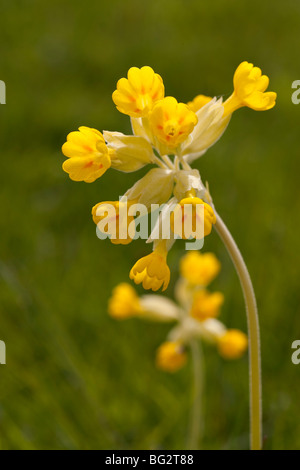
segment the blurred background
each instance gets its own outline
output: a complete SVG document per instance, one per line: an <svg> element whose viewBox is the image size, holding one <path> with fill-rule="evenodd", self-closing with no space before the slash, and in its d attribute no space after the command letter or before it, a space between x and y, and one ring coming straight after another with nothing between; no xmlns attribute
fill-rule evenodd
<svg viewBox="0 0 300 470"><path fill-rule="evenodd" d="M245 108L236 112L223 138L196 163L204 181L208 180L215 204L236 240L247 262L257 296L261 325L264 417L264 444L266 449L300 449L299 367L291 362L291 342L300 338L299 243L299 135L300 107L291 103L292 82L300 78L296 49L299 39L300 2L264 2L253 0L250 4L233 1L164 0L149 2L136 0L94 1L54 0L50 3L34 0L1 2L0 55L0 77L7 85L7 104L0 107L1 182L0 187L0 339L6 342L8 364L0 366L0 393L1 449L182 449L185 445L191 402L192 362L176 374L168 374L154 368L155 349L165 340L170 326L144 322L134 319L118 323L107 315L107 302L112 288L121 281L127 281L130 268L138 258L147 254L150 249L141 239L125 247L97 239L90 213L93 205L100 201L118 199L146 170L128 175L111 170L93 184L72 182L60 167L64 159L60 149L67 134L81 125L130 133L129 119L116 110L111 98L117 81L132 66L150 65L163 77L167 93L186 103L198 94L230 96L234 70L241 61L247 60L262 68L270 78L269 90L278 92L277 107L261 114ZM214 348L205 346L206 375L205 394L205 431L201 447L209 449L248 449L248 357L230 363L222 360ZM210 288L223 291L226 298L220 319L228 326L246 331L246 318L241 290L233 266L217 235L213 234L206 239L204 251L214 251L222 262L221 273ZM185 245L177 243L169 256L172 279L166 294L171 297Z"/></svg>

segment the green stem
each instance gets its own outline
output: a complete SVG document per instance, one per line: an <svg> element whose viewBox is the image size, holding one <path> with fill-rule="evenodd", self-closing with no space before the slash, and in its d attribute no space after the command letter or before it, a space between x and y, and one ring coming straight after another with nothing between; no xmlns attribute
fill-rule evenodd
<svg viewBox="0 0 300 470"><path fill-rule="evenodd" d="M249 371L250 393L250 421L251 431L250 429L251 439L250 444L252 450L260 450L262 446L262 426L261 371L260 340L259 325L255 295L249 273L242 256L232 236L219 215L215 212L217 220L215 227L218 233L229 253L237 271L243 291L246 306L248 326L249 346Z"/></svg>
<svg viewBox="0 0 300 470"><path fill-rule="evenodd" d="M192 355L193 365L194 386L193 389L193 399L192 410L190 420L190 433L188 439L188 443L187 448L190 450L197 450L199 446L203 432L203 413L202 411L203 401L204 376L203 365L204 367L203 360L202 350L197 340L191 340L190 345Z"/></svg>

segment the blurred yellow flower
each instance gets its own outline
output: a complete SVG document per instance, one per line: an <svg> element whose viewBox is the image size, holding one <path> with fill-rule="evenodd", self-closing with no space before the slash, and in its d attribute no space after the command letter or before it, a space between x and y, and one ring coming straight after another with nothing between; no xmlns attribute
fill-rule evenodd
<svg viewBox="0 0 300 470"><path fill-rule="evenodd" d="M178 103L174 97L166 97L155 104L149 116L150 126L153 133L157 138L159 142L174 150L179 144L185 140L192 131L197 123L197 117L195 113L189 109L187 105L183 103Z"/></svg>
<svg viewBox="0 0 300 470"><path fill-rule="evenodd" d="M218 348L220 355L227 359L235 359L239 358L243 355L246 350L248 346L248 341L247 337L244 333L239 330L235 329L228 329L218 340Z"/></svg>
<svg viewBox="0 0 300 470"><path fill-rule="evenodd" d="M125 319L133 316L141 312L141 307L139 299L134 289L130 284L126 283L121 283L113 289L112 295L108 303L108 311L111 316L117 319Z"/></svg>
<svg viewBox="0 0 300 470"><path fill-rule="evenodd" d="M200 321L203 321L209 318L214 318L218 316L220 312L220 308L224 301L224 296L221 292L217 292L211 293L204 289L198 291L194 294L194 298L190 314L193 317Z"/></svg>
<svg viewBox="0 0 300 470"><path fill-rule="evenodd" d="M102 176L111 165L111 157L113 153L108 150L101 132L91 128L80 126L79 131L75 131L68 134L67 141L63 144L62 149L63 154L69 158L63 164L63 170L68 173L70 178L74 181L84 181L88 183L94 182L98 178Z"/></svg>
<svg viewBox="0 0 300 470"><path fill-rule="evenodd" d="M221 264L213 253L206 253L202 254L196 251L191 251L182 258L180 262L180 271L182 276L190 283L194 285L205 286L207 285L216 277L220 270Z"/></svg>
<svg viewBox="0 0 300 470"><path fill-rule="evenodd" d="M148 66L141 67L143 68L131 67L128 72L127 78L121 78L117 83L117 88L113 93L112 98L119 111L132 117L142 117L147 115L157 100L161 100L164 96L164 87L162 78L154 72L152 68Z"/></svg>
<svg viewBox="0 0 300 470"><path fill-rule="evenodd" d="M246 106L254 110L259 111L269 110L274 107L277 95L275 92L265 92L269 84L269 80L268 76L262 74L261 69L246 61L243 61L238 67L235 72L233 81L234 85L234 92L224 104L224 116L230 114L241 107Z"/></svg>
<svg viewBox="0 0 300 470"><path fill-rule="evenodd" d="M183 344L179 342L174 342L169 341L165 342L158 348L156 358L156 364L158 368L168 372L175 372L181 368L186 364L187 359L187 355Z"/></svg>
<svg viewBox="0 0 300 470"><path fill-rule="evenodd" d="M138 260L133 267L130 272L130 279L134 280L135 283L138 284L142 283L144 289L151 289L156 292L160 287L163 287L163 291L167 288L170 280L170 270L168 266L166 261L167 253L164 242L160 242L157 246L152 253Z"/></svg>
<svg viewBox="0 0 300 470"><path fill-rule="evenodd" d="M212 100L212 97L206 96L201 94L199 95L198 95L191 101L187 103L188 107L194 112L196 113L198 111L209 102Z"/></svg>

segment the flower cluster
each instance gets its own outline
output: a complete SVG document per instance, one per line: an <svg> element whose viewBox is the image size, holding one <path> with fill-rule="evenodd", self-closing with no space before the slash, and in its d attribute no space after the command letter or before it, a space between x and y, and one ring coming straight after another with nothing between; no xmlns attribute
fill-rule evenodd
<svg viewBox="0 0 300 470"><path fill-rule="evenodd" d="M116 286L109 301L108 311L111 316L117 319L123 319L135 316L141 318L164 322L176 322L176 326L171 330L166 341L157 349L156 363L159 368L173 373L184 366L187 360L187 352L190 341L196 339L201 339L216 345L221 356L227 359L233 359L241 357L247 348L247 336L242 332L236 329L227 329L217 318L224 300L223 294L219 292L209 292L207 286L217 275L220 270L220 263L213 253L190 252L181 259L180 266L181 276L176 285L175 290L176 302L160 295L146 295L139 297L131 284L123 283Z"/></svg>
<svg viewBox="0 0 300 470"><path fill-rule="evenodd" d="M106 131L102 133L93 128L81 127L67 136L67 141L61 149L67 158L62 167L74 181L93 182L99 178L110 168L125 172L137 171L146 165L155 165L122 196L119 201L108 201L100 202L93 207L92 214L95 224L106 227L106 232L113 244L128 244L135 238L134 230L129 230L130 224L135 221L138 211L134 211L134 205L143 204L149 212L154 204L165 204L164 208L157 220L157 226L152 230L159 234L165 218L169 218L171 230L170 238L150 236L148 242L153 244L153 252L137 261L130 272L130 278L137 284L142 284L145 289L157 290L162 287L164 291L169 284L170 272L167 263L167 255L176 238L195 239L202 239L210 233L216 221L213 204L207 188L202 183L199 171L190 167L190 163L201 156L221 137L227 126L234 111L244 106L257 110L268 110L275 105L276 93L266 91L269 81L268 77L262 74L260 69L247 62L241 62L234 75L234 90L231 96L226 100L200 95L187 104L178 102L174 97L166 96L162 78L147 65L141 68L131 67L126 78L120 78L112 97L117 109L130 117L133 135L125 135L119 132ZM190 218L190 231L179 234L177 220L181 221L186 217ZM118 220L118 229L111 234L107 218ZM115 207L114 215L108 215L108 205ZM184 209L190 205L192 209L188 217ZM204 230L197 231L198 218ZM196 210L198 206L204 207L202 213ZM123 208L126 203L125 216Z"/></svg>

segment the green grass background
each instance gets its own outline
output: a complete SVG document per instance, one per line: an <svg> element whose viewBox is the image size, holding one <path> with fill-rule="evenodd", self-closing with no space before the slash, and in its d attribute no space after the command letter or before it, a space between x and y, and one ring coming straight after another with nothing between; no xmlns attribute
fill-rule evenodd
<svg viewBox="0 0 300 470"><path fill-rule="evenodd" d="M223 138L196 163L204 181L208 179L216 206L238 242L249 268L257 295L261 326L265 449L300 449L299 367L291 362L291 342L300 338L299 245L299 136L300 108L291 103L291 83L300 77L298 54L300 3L295 1L237 2L232 0L208 2L196 0L154 0L70 1L3 0L1 4L0 53L0 77L7 85L7 104L0 107L0 147L1 157L0 190L0 338L7 343L7 365L0 366L0 435L2 449L181 449L185 446L191 401L192 365L171 376L156 369L154 363L155 350L166 337L169 327L135 320L116 322L106 314L107 300L114 285L128 279L128 273L135 260L148 253L149 247L139 240L126 247L116 246L96 238L89 210L98 201L117 199L144 171L128 175L111 170L93 184L71 182L61 168L63 157L60 149L67 133L81 125L130 133L129 119L116 110L111 98L116 82L132 66L150 65L163 77L167 94L186 102L199 93L228 96L231 92L233 71L241 61L247 60L261 67L270 77L270 90L278 92L278 104L271 112L259 113L246 109L236 112ZM204 449L248 449L248 404L247 357L235 362L224 362L213 348L205 347L206 373ZM222 262L222 271L211 287L224 291L226 299L221 318L228 326L246 330L245 312L240 286L232 265L217 235L213 233L206 241L204 249L214 251ZM178 274L178 262L185 249L179 242L168 256L173 276L167 293L170 297Z"/></svg>

